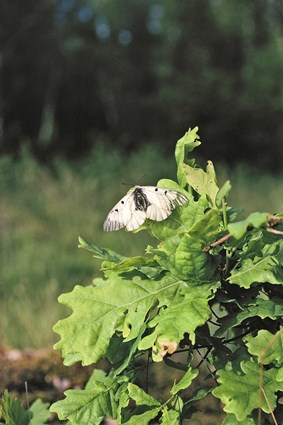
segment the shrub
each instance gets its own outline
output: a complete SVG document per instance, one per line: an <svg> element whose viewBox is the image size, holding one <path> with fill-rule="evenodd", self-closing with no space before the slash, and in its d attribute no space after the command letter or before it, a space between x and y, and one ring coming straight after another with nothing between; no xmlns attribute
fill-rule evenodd
<svg viewBox="0 0 283 425"><path fill-rule="evenodd" d="M164 425L180 424L183 419L191 418L194 411L194 403L210 394L221 400L226 415L223 424L267 424L271 415L275 424L280 393L283 389L283 333L282 329L283 237L282 215L272 215L267 212L254 212L243 221L236 221L238 211L229 206L226 200L231 188L229 180L219 189L213 164L209 161L205 170L197 167L191 153L200 143L196 128L187 132L176 144L177 177L178 183L167 179L160 180L158 186L178 190L189 198L188 204L173 211L169 218L161 222L148 221L137 231L146 230L159 241L157 247L148 246L145 256L128 258L108 249L98 247L80 238L80 246L92 252L95 257L102 260L101 269L105 277L95 279L92 285L85 287L77 285L72 292L60 296L59 301L71 309L73 314L56 324L54 330L61 338L54 348L61 349L66 366L80 361L84 365L90 365L105 357L112 366L108 373L96 368L84 390L67 390L65 400L54 403L50 408L62 420L69 420L72 425L100 424L105 416L116 419L118 424L147 424L153 420ZM161 362L184 373L177 382L172 379L169 397L163 401L149 394L147 382L142 383L145 370ZM201 384L195 389L194 383L202 363L206 364L209 376L213 377L214 385ZM182 362L176 361L179 352L185 353ZM196 353L202 358L197 364Z"/></svg>

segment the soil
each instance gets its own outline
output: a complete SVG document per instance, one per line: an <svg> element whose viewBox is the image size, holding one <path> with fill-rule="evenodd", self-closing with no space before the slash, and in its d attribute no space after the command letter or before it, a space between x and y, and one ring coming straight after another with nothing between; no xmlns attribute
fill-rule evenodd
<svg viewBox="0 0 283 425"><path fill-rule="evenodd" d="M24 407L26 407L27 396L30 405L35 399L39 398L44 402L52 403L64 397L63 393L68 389L79 389L84 387L90 376L94 368L109 370L109 364L105 361L101 361L95 365L84 367L78 364L68 367L64 366L60 353L51 349L30 349L20 350L3 347L0 350L0 397L6 388L16 397L21 400ZM189 421L184 421L184 425L188 424L193 425L220 425L224 418L219 401L211 396L207 396L206 398L196 403L196 412ZM171 385L167 388L166 383L172 379L171 372L160 363L154 373L149 372L151 384L151 392L153 396L160 397L160 392L166 396L170 389ZM63 425L54 414L48 423L54 425ZM196 385L200 384L202 379L204 379L205 373L201 373L199 377L194 381ZM115 421L110 421L106 419L105 424L115 424ZM178 381L182 375L177 373L175 377Z"/></svg>

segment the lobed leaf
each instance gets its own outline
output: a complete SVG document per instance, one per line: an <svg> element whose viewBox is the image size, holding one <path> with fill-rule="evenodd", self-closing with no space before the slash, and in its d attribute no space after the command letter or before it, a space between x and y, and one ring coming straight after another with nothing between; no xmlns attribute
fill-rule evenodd
<svg viewBox="0 0 283 425"><path fill-rule="evenodd" d="M269 214L265 213L254 212L249 215L245 220L234 223L232 223L228 224L228 230L232 235L234 237L237 239L241 239L247 231L249 227L258 228L265 226L268 224L268 215Z"/></svg>
<svg viewBox="0 0 283 425"><path fill-rule="evenodd" d="M206 252L204 252L202 243L194 239L188 234L184 234L180 236L174 236L166 240L156 249L150 250L155 254L154 258L162 268L169 270L170 273L180 279L192 282L194 284L202 283L212 279L217 267L217 259Z"/></svg>
<svg viewBox="0 0 283 425"><path fill-rule="evenodd" d="M189 387L194 379L198 376L199 372L198 369L192 369L191 366L183 376L179 382L174 384L170 392L173 395L175 395L180 391Z"/></svg>
<svg viewBox="0 0 283 425"><path fill-rule="evenodd" d="M283 365L283 327L275 334L273 334L267 330L263 329L259 331L256 337L248 336L244 340L247 344L248 350L251 354L257 356L259 363L266 365L272 363L279 367ZM281 316L283 316L283 310L281 310Z"/></svg>
<svg viewBox="0 0 283 425"><path fill-rule="evenodd" d="M32 404L29 410L32 414L32 418L29 425L41 425L45 424L50 417L49 404L50 403L43 403L41 399L36 399Z"/></svg>
<svg viewBox="0 0 283 425"><path fill-rule="evenodd" d="M273 320L277 318L282 316L283 312L283 303L278 300L268 300L257 297L253 302L248 300L240 305L242 309L239 313L230 315L226 315L221 321L221 326L217 330L214 335L215 337L223 336L226 332L232 328L240 325L244 320L257 316L262 319L269 318Z"/></svg>
<svg viewBox="0 0 283 425"><path fill-rule="evenodd" d="M222 200L227 197L232 187L230 182L229 180L224 183L224 184L219 190L217 193L215 201L218 208L221 208L222 204Z"/></svg>
<svg viewBox="0 0 283 425"><path fill-rule="evenodd" d="M222 218L218 211L211 209L206 213L204 214L202 218L195 223L190 229L188 233L194 239L200 241L205 244L212 242L220 232L223 228L222 222Z"/></svg>
<svg viewBox="0 0 283 425"><path fill-rule="evenodd" d="M251 414L253 410L259 407L266 413L270 413L270 406L273 411L275 407L277 398L276 393L279 390L283 390L283 382L277 381L277 369L272 369L264 371L262 384L269 403L268 405L264 397L262 397L262 404L260 407L259 404L260 396L259 398L260 390L259 386L260 380L260 366L251 360L240 362L241 374L230 369L229 365L224 369L217 372L219 376L218 381L221 384L212 391L213 395L221 400L224 405L224 411L228 413L233 413L236 417L238 421L243 421Z"/></svg>
<svg viewBox="0 0 283 425"><path fill-rule="evenodd" d="M56 402L51 405L50 410L52 412L56 412L60 420L68 420L73 425L99 425L105 416L112 418L117 418L118 401L116 395L120 385L126 388L124 381L125 378L118 380L114 377L104 376L102 370L100 374L95 374L88 384L86 389L82 390L68 390L64 393L66 397L62 400Z"/></svg>
<svg viewBox="0 0 283 425"><path fill-rule="evenodd" d="M82 364L86 365L96 362L106 354L110 339L117 329L121 329L127 324L127 340L135 339L139 334L142 325L149 310L159 301L162 305L168 303L174 296L179 287L185 284L171 277L164 276L160 279L152 280L142 278L139 274L129 273L128 278L113 272L107 282L97 278L95 287L88 287L76 286L71 293L60 295L59 301L73 310L71 316L58 322L54 327L54 331L61 336L61 340L55 344L55 348L62 350L66 366L82 360Z"/></svg>
<svg viewBox="0 0 283 425"><path fill-rule="evenodd" d="M233 283L245 288L249 288L252 283L256 282L263 283L268 282L272 284L283 284L283 271L282 267L278 264L277 260L272 256L266 256L268 257L251 259L250 258L242 259L241 263L231 270L231 274L228 279L230 283Z"/></svg>
<svg viewBox="0 0 283 425"><path fill-rule="evenodd" d="M111 262L112 263L106 262L102 262L102 269L106 277L112 275L110 274L114 271L119 273L128 272L135 270L139 271L149 278L153 278L158 276L162 270L156 261L150 258L147 258L143 256L139 256L135 257L127 258L117 263Z"/></svg>
<svg viewBox="0 0 283 425"><path fill-rule="evenodd" d="M178 297L165 308L161 309L159 313L149 324L154 330L151 334L144 337L139 344L139 349L144 350L152 347L153 351L153 359L160 362L167 353L172 354L176 349L180 341L187 332L193 344L195 340L195 330L206 322L211 315L211 312L208 303L209 299L213 297L211 289L217 289L218 283L213 286L208 284L200 286L192 287L185 293L182 298Z"/></svg>
<svg viewBox="0 0 283 425"><path fill-rule="evenodd" d="M160 413L161 405L159 401L149 395L135 384L129 383L127 388L129 397L135 401L137 406L130 414L130 418L124 422L123 420L123 425L135 425L137 424L146 425Z"/></svg>
<svg viewBox="0 0 283 425"><path fill-rule="evenodd" d="M212 392L213 388L212 387L210 388L200 388L193 393L189 400L186 401L186 404L189 404L195 401L201 400L201 399L205 397Z"/></svg>
<svg viewBox="0 0 283 425"><path fill-rule="evenodd" d="M160 407L154 407L141 412L138 408L137 413L138 414L133 414L130 418L130 419L125 422L123 422L123 425L148 425L151 421L152 420L156 418L160 411Z"/></svg>
<svg viewBox="0 0 283 425"><path fill-rule="evenodd" d="M226 417L224 420L221 425L258 425L252 418L248 417L246 419L239 421L235 415L231 413L229 415L228 413Z"/></svg>
<svg viewBox="0 0 283 425"><path fill-rule="evenodd" d="M135 401L137 405L144 405L152 407L159 406L160 406L160 402L146 393L146 392L136 385L132 383L128 383L128 391L129 397Z"/></svg>
<svg viewBox="0 0 283 425"><path fill-rule="evenodd" d="M186 174L183 168L183 164L187 164L194 165L194 159L188 160L188 154L193 151L196 147L200 145L199 137L197 133L199 127L195 127L195 128L186 132L184 136L180 139L177 142L175 150L175 156L177 164L177 176L179 184L183 189L187 185L187 181Z"/></svg>
<svg viewBox="0 0 283 425"><path fill-rule="evenodd" d="M186 176L187 182L200 196L204 196L208 199L212 206L216 207L216 198L219 191L219 188L217 184L215 170L212 162L208 160L207 164L206 171L205 171L200 168L196 168L186 164L183 164L183 168Z"/></svg>
<svg viewBox="0 0 283 425"><path fill-rule="evenodd" d="M180 423L180 414L175 410L170 409L169 411L167 407L165 407L162 411L162 415L160 424L163 425L179 425Z"/></svg>

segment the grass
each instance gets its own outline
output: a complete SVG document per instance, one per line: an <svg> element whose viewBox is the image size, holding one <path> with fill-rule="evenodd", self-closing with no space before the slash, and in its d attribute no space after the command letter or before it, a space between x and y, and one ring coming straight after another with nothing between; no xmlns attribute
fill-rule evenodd
<svg viewBox="0 0 283 425"><path fill-rule="evenodd" d="M175 178L176 169L173 156L168 159L154 147L144 147L141 151L126 157L113 150L109 151L99 145L88 158L71 165L61 160L55 161L51 169L37 163L27 151L23 151L21 159L16 163L9 158L1 158L0 163L0 203L1 217L0 226L1 236L0 305L1 337L4 344L14 347L38 347L49 346L57 339L52 330L53 323L65 316L64 308L56 301L59 293L71 291L75 284L89 284L99 273L99 262L91 257L90 253L77 249L79 235L98 246L107 247L127 256L142 254L147 244L152 242L149 236L143 232L132 234L123 231L111 233L103 232L102 225L107 213L111 208L128 189L122 182L132 185L138 182L142 184L154 184L161 178ZM252 211L262 211L277 212L283 211L283 201L280 196L283 192L283 178L257 174L241 167L231 170L224 166L216 167L222 183L229 178L232 184L232 191L229 199L230 205L245 209L245 215Z"/></svg>

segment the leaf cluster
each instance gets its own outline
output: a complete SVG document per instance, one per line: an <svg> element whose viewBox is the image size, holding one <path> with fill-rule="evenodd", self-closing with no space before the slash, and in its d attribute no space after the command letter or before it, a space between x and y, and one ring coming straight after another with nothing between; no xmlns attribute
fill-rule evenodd
<svg viewBox="0 0 283 425"><path fill-rule="evenodd" d="M48 403L44 403L39 399L35 400L30 407L25 411L22 406L21 401L15 398L6 390L5 391L1 401L0 408L0 425L44 425L50 417L50 413L48 409L49 405Z"/></svg>
<svg viewBox="0 0 283 425"><path fill-rule="evenodd" d="M158 186L180 190L190 199L187 205L174 211L168 219L162 222L148 222L138 230L147 230L159 241L156 247L149 246L144 256L126 258L110 250L98 247L80 238L80 247L91 251L94 257L100 259L103 278L97 278L87 287L76 285L72 292L60 296L58 300L72 310L71 315L57 323L53 329L61 336L54 348L61 349L66 366L79 362L88 366L105 357L111 364L110 373L95 369L85 389L66 391L64 400L54 403L51 408L61 420L69 420L72 425L100 424L104 417L117 419L118 424L148 424L152 420L164 425L179 424L195 412L194 402L205 397L210 393L221 400L226 415L223 424L267 424L271 414L274 420L280 394L283 390L282 364L283 360L282 302L283 264L282 216L256 212L241 221L236 221L238 212L227 204L227 197L231 188L230 181L219 187L213 165L209 160L206 169L199 168L191 156L192 152L200 143L197 128L188 131L176 144L177 182L170 180L160 180ZM178 382L172 380L168 399L157 399L150 395L149 386L141 383L141 376L158 361L184 372ZM196 379L202 363L206 365L207 376L213 379L213 385L206 380L200 385ZM182 362L177 360L182 352Z"/></svg>

